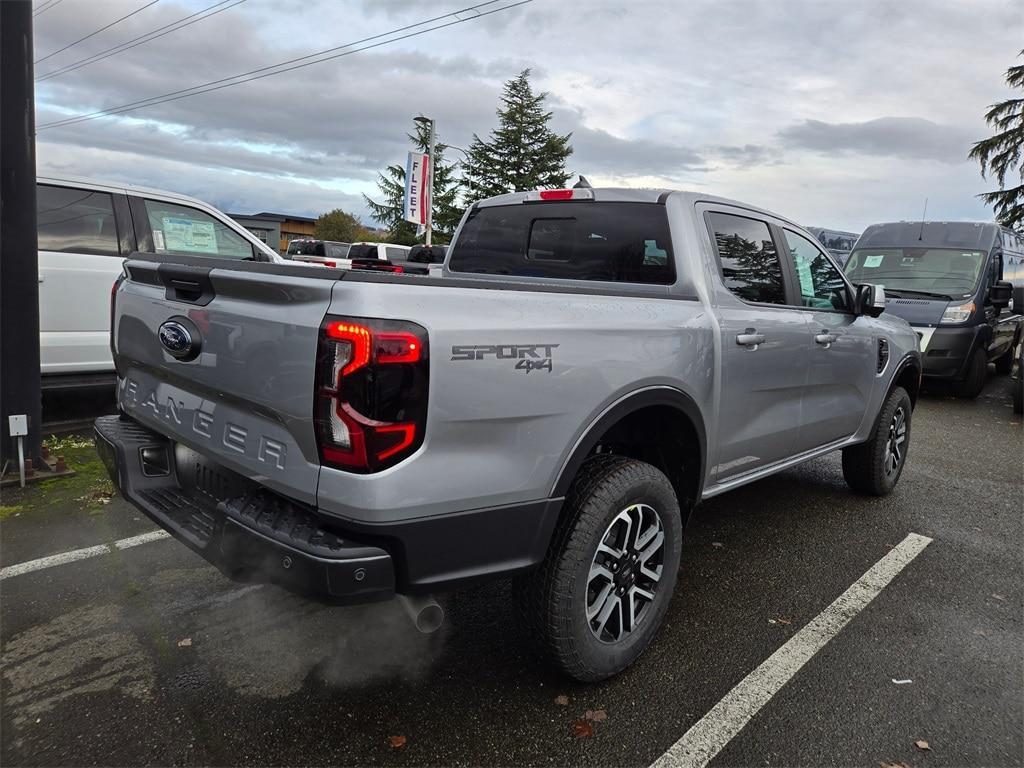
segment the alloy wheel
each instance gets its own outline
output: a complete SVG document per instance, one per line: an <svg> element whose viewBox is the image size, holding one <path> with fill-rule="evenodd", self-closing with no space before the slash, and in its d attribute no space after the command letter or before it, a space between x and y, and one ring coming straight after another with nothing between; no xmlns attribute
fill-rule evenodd
<svg viewBox="0 0 1024 768"><path fill-rule="evenodd" d="M905 446L907 427L905 410L901 405L896 410L890 423L883 461L883 467L886 475L890 477L898 471L905 457Z"/></svg>
<svg viewBox="0 0 1024 768"><path fill-rule="evenodd" d="M607 527L599 543L590 568L587 583L586 617L592 633L602 643L616 643L628 637L643 621L653 604L662 575L665 549L665 533L660 514L648 504L633 504L620 512Z"/></svg>

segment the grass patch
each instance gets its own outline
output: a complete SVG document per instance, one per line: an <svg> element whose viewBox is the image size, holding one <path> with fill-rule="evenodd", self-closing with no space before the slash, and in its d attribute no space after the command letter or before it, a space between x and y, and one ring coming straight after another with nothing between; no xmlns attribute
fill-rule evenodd
<svg viewBox="0 0 1024 768"><path fill-rule="evenodd" d="M0 505L0 520L2 520L20 513L25 509L20 505L13 505L9 506L5 505Z"/></svg>
<svg viewBox="0 0 1024 768"><path fill-rule="evenodd" d="M45 442L50 448L50 460L55 462L57 456L63 456L69 467L77 473L71 477L56 478L27 485L24 489L17 487L6 488L3 492L4 507L0 507L0 520L19 513L29 514L46 509L71 509L91 514L99 513L110 501L114 494L114 487L90 439L73 435L69 437L53 438Z"/></svg>

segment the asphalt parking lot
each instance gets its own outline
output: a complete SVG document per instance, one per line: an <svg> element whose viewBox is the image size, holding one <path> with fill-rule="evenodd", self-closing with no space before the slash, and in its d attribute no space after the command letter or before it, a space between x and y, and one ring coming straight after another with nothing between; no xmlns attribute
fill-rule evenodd
<svg viewBox="0 0 1024 768"><path fill-rule="evenodd" d="M9 516L2 523L2 764L7 765L265 764L514 765L651 765L739 684L912 533L932 540L761 707L712 760L712 765L807 765L1010 766L1024 763L1024 566L1024 429L1011 411L1008 377L993 378L974 403L928 393L915 412L908 464L896 493L882 500L853 496L844 485L835 455L713 500L697 509L686 530L680 584L661 634L638 664L613 680L592 687L570 683L533 661L509 607L511 585L505 581L444 599L449 621L437 635L418 636L397 604L331 609L269 587L233 584L174 540L159 539L26 573L12 567L35 559L140 536L154 527L119 498L94 511Z"/></svg>

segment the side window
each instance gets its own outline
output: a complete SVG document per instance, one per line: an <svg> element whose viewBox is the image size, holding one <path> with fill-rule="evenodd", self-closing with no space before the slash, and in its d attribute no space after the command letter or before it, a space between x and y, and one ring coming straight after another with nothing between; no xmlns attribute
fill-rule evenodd
<svg viewBox="0 0 1024 768"><path fill-rule="evenodd" d="M400 248L386 247L385 252L388 259L398 259L400 260L406 257L407 252Z"/></svg>
<svg viewBox="0 0 1024 768"><path fill-rule="evenodd" d="M797 279L803 306L844 311L850 311L848 291L839 271L811 241L796 232L786 229L784 233L788 255L791 260Z"/></svg>
<svg viewBox="0 0 1024 768"><path fill-rule="evenodd" d="M254 259L253 247L250 242L222 222L206 213L194 208L155 200L145 199L144 204L152 231L155 253L177 253L231 259Z"/></svg>
<svg viewBox="0 0 1024 768"><path fill-rule="evenodd" d="M45 251L72 252L106 255L119 255L119 241L111 195L107 193L88 190L45 185L37 185L37 207L38 249Z"/></svg>
<svg viewBox="0 0 1024 768"><path fill-rule="evenodd" d="M726 287L740 298L748 302L786 304L782 267L767 222L734 215L713 212L709 214Z"/></svg>

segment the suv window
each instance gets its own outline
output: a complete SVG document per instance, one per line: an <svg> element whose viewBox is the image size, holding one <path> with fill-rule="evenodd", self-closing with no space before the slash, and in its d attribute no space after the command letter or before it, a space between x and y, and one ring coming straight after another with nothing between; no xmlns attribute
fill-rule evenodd
<svg viewBox="0 0 1024 768"><path fill-rule="evenodd" d="M669 285L676 280L666 211L664 206L648 203L585 202L530 203L485 207L471 211L450 254L449 267L452 271L531 277L560 278Z"/></svg>
<svg viewBox="0 0 1024 768"><path fill-rule="evenodd" d="M46 251L73 252L107 255L119 255L119 241L111 194L104 192L37 184L37 207L38 249Z"/></svg>
<svg viewBox="0 0 1024 768"><path fill-rule="evenodd" d="M401 248L391 247L385 247L385 251L387 259L404 259L408 252Z"/></svg>
<svg viewBox="0 0 1024 768"><path fill-rule="evenodd" d="M839 271L812 241L797 233L785 228L784 233L788 252L797 280L803 306L844 311L850 311L849 298L845 283Z"/></svg>
<svg viewBox="0 0 1024 768"><path fill-rule="evenodd" d="M254 259L253 247L250 242L216 218L198 209L156 200L145 199L144 203L152 231L155 253L173 252L232 259Z"/></svg>
<svg viewBox="0 0 1024 768"><path fill-rule="evenodd" d="M735 215L710 211L709 216L721 265L723 279L727 288L738 297L748 302L786 304L782 267L767 222Z"/></svg>

